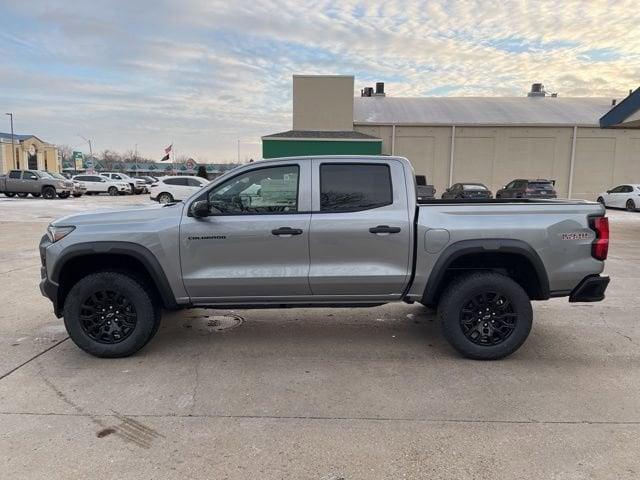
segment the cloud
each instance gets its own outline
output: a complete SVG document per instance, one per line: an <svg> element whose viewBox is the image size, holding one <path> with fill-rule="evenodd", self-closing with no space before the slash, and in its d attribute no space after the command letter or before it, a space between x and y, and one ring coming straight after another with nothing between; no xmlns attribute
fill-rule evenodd
<svg viewBox="0 0 640 480"><path fill-rule="evenodd" d="M127 149L136 144L148 156L159 156L162 146L172 141L197 158L219 161L235 160L238 138L241 142L242 156L259 156L259 136L290 128L292 73L331 73L356 74L356 88L385 80L390 96L440 95L523 95L531 82L540 81L564 97L577 95L621 97L640 80L640 16L632 1L570 1L562 2L517 0L505 2L468 1L390 2L306 2L287 0L264 2L194 0L176 1L162 0L67 2L0 0L0 41L4 45L0 73L0 104L15 113L19 131L35 133L52 142L80 144L77 133L91 136L97 148Z"/></svg>

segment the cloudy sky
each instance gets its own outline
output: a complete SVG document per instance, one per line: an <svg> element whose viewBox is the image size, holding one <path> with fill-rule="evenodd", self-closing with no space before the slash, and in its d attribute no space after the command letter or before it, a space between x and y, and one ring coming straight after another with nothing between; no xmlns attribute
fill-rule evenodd
<svg viewBox="0 0 640 480"><path fill-rule="evenodd" d="M240 139L242 159L260 155L259 136L291 128L291 74L355 74L357 89L383 80L390 96L522 96L535 80L563 96L597 96L620 97L640 84L640 12L635 1L431 1L425 2L295 1L130 0L124 1L0 0L0 109L14 112L16 133L33 133L50 142L84 148L78 133L93 139L94 150L138 148L145 156L159 157L165 145L174 141L178 154L187 154L199 160L234 161ZM0 131L8 131L8 117L3 116Z"/></svg>

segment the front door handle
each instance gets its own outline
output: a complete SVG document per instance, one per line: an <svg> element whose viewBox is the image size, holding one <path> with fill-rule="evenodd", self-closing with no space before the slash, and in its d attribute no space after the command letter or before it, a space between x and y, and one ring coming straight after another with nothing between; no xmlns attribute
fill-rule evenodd
<svg viewBox="0 0 640 480"><path fill-rule="evenodd" d="M289 227L281 227L271 231L272 234L278 236L284 236L299 235L303 233L303 229L296 229Z"/></svg>
<svg viewBox="0 0 640 480"><path fill-rule="evenodd" d="M369 229L369 232L375 234L383 234L398 233L401 231L401 227L392 227L385 225L378 225L380 226L373 227Z"/></svg>

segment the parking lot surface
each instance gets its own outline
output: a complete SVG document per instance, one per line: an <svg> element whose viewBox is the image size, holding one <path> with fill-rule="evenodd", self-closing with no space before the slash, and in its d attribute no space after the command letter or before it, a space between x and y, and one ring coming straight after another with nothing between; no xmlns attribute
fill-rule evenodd
<svg viewBox="0 0 640 480"><path fill-rule="evenodd" d="M376 479L380 478L569 479L639 479L640 475L640 212L609 211L613 239L605 273L613 277L604 303L570 305L565 298L534 303L534 327L526 344L513 356L497 362L475 362L458 357L441 337L434 314L417 305L392 305L370 309L309 309L226 311L197 309L165 313L159 333L147 347L133 357L115 360L96 359L82 352L68 339L61 320L53 315L50 302L40 295L37 245L49 221L62 215L89 210L150 204L149 196L102 197L56 200L0 198L0 447L0 478L83 478Z"/></svg>

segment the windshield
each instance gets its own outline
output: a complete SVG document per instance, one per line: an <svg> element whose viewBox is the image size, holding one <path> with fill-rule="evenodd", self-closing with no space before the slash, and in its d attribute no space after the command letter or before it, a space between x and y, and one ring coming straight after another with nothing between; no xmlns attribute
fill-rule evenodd
<svg viewBox="0 0 640 480"><path fill-rule="evenodd" d="M529 187L531 188L549 190L553 190L553 185L549 182L529 182Z"/></svg>
<svg viewBox="0 0 640 480"><path fill-rule="evenodd" d="M46 171L41 173L48 175L47 176L58 179L66 180L66 179L63 175L59 174L60 173Z"/></svg>
<svg viewBox="0 0 640 480"><path fill-rule="evenodd" d="M484 185L480 184L463 184L463 190L487 190L487 189Z"/></svg>

